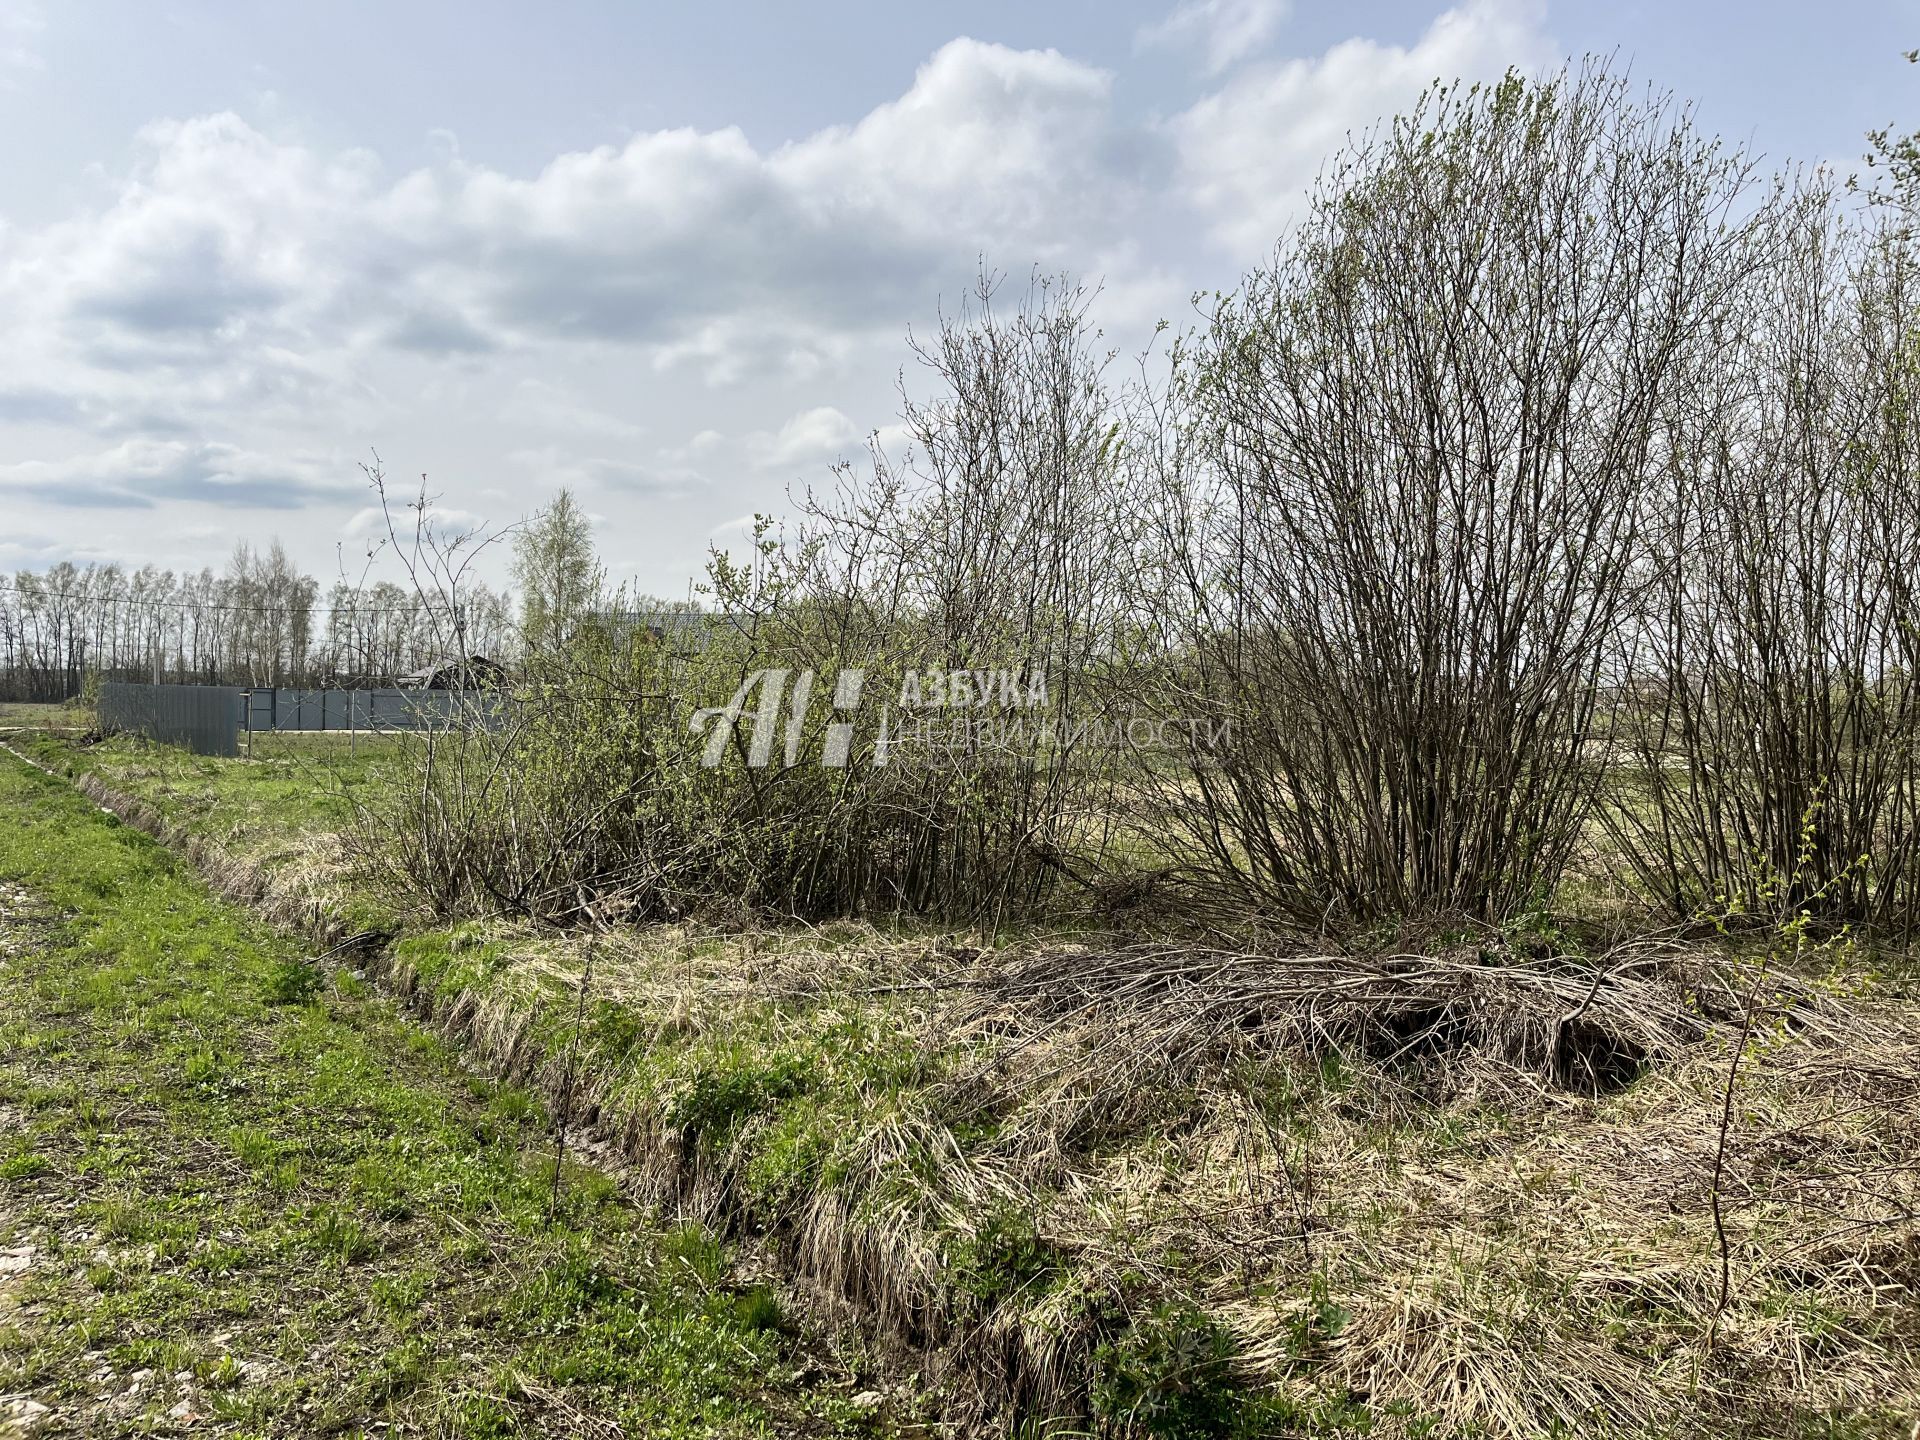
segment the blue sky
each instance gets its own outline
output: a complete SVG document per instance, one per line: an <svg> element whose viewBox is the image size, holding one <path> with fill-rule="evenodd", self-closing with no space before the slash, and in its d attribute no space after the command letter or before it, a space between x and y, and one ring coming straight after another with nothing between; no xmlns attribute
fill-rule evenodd
<svg viewBox="0 0 1920 1440"><path fill-rule="evenodd" d="M601 550L616 576L671 593L698 569L707 546L894 423L904 332L966 289L979 256L1018 276L1034 264L1103 281L1102 317L1115 344L1136 349L1159 316L1183 321L1189 292L1225 286L1269 249L1329 150L1439 77L1483 78L1598 51L1697 104L1703 123L1772 157L1856 166L1870 126L1920 127L1920 71L1899 57L1920 43L1920 0L1825 4L1317 4L1268 0L851 5L33 3L0 3L0 571L72 558L190 567L221 562L236 539L277 537L324 578L367 526L358 461L377 448L398 477L427 473L449 511L510 522L568 483L598 519Z"/></svg>

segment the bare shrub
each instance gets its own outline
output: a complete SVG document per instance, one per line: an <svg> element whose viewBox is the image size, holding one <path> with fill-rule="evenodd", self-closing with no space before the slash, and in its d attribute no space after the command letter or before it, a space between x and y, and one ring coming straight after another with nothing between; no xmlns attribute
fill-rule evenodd
<svg viewBox="0 0 1920 1440"><path fill-rule="evenodd" d="M529 654L508 694L478 698L469 722L401 737L410 754L403 785L366 801L366 863L392 896L440 915L515 914L559 921L580 914L583 886L594 896L610 889L646 902L640 912L672 907L672 878L696 866L666 787L677 775L673 762L687 750L663 688L668 659L654 647L602 626L580 628L564 643Z"/></svg>
<svg viewBox="0 0 1920 1440"><path fill-rule="evenodd" d="M998 304L998 279L984 273L967 303L914 349L937 394L903 407L907 442L899 457L873 445L865 471L842 465L832 493L805 495L798 542L785 553L784 590L755 633L768 653L865 669L889 728L888 754L864 750L837 791L835 832L860 844L843 850L842 874L814 897L851 908L889 907L977 916L1029 910L1051 895L1092 879L1111 836L1115 754L1090 751L1083 726L1108 711L1119 640L1133 606L1132 520L1120 484L1118 430L1105 374L1110 357L1089 317L1090 291L1038 276L1010 312ZM944 672L990 676L963 704L913 703L902 677Z"/></svg>
<svg viewBox="0 0 1920 1440"><path fill-rule="evenodd" d="M1920 700L1912 686L1919 618L1911 580L1920 557L1920 496L1915 473L1915 255L1901 237L1862 230L1817 186L1779 217L1769 264L1752 278L1740 306L1711 329L1714 357L1667 406L1673 437L1647 536L1656 578L1635 635L1636 681L1604 818L1635 873L1656 899L1681 916L1732 904L1752 914L1795 914L1805 903L1834 918L1911 926L1916 895L1916 745L1920 745Z"/></svg>
<svg viewBox="0 0 1920 1440"><path fill-rule="evenodd" d="M1749 197L1750 162L1695 133L1686 114L1592 68L1533 85L1512 76L1493 88L1444 87L1333 162L1297 232L1214 311L1209 328L1181 358L1163 526L1180 604L1167 704L1230 722L1231 742L1160 784L1158 818L1213 887L1299 926L1339 928L1442 912L1497 918L1555 886L1592 804L1598 771L1589 753L1618 632L1639 572L1645 495L1660 458L1664 402L1753 262L1751 235L1772 201Z"/></svg>
<svg viewBox="0 0 1920 1440"><path fill-rule="evenodd" d="M982 919L1023 911L1092 874L1113 823L1111 758L1088 757L1050 725L1099 703L1082 692L1114 654L1114 635L1129 602L1114 489L1115 433L1086 291L1038 279L1011 314L995 307L996 281L985 275L964 308L916 350L939 394L904 408L908 443L897 460L875 443L866 469L843 466L832 494L805 496L797 533L781 539L763 527L748 558L713 557L708 612L657 615L602 596L600 617L530 645L498 722L422 739L416 786L394 797L383 819L401 838L384 871L415 900L443 913L504 911L559 919L597 895L642 915L748 910L803 916L905 911ZM907 675L987 672L994 678L952 708L903 704ZM830 731L857 718L859 738L826 765Z"/></svg>

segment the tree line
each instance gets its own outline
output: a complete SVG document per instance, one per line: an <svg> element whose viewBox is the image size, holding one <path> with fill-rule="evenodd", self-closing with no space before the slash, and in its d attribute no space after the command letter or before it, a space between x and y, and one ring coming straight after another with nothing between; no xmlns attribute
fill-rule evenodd
<svg viewBox="0 0 1920 1440"><path fill-rule="evenodd" d="M508 655L516 644L517 618L509 595L475 581L457 596L458 617L437 597L391 580L321 583L299 569L277 540L262 550L240 544L224 569L179 572L151 565L130 569L111 563L61 564L0 578L0 699L52 702L81 695L92 680L306 687L379 684L446 658L451 635L464 634L469 654Z"/></svg>

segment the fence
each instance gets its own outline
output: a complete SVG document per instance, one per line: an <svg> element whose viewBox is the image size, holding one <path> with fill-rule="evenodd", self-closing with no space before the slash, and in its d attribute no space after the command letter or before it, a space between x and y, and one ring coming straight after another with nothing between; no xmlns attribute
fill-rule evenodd
<svg viewBox="0 0 1920 1440"><path fill-rule="evenodd" d="M234 687L102 683L97 710L101 729L132 731L166 743L186 746L199 755L230 756L238 754L238 737L243 721L244 691Z"/></svg>
<svg viewBox="0 0 1920 1440"><path fill-rule="evenodd" d="M471 723L480 716L482 723L496 711L496 701L470 692L425 689L317 690L285 688L257 688L249 692L245 720L249 732L286 731L399 730L442 727L455 723Z"/></svg>
<svg viewBox="0 0 1920 1440"><path fill-rule="evenodd" d="M498 722L499 700L469 692L416 689L331 690L102 683L97 715L102 730L137 732L163 742L188 746L197 754L231 756L239 753L239 733L412 730Z"/></svg>

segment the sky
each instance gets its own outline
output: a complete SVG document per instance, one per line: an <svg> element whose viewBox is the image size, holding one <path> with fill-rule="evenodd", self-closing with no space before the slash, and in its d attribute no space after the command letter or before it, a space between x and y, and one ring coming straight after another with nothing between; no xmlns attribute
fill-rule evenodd
<svg viewBox="0 0 1920 1440"><path fill-rule="evenodd" d="M448 524L511 525L569 486L589 513L610 575L656 594L683 595L712 545L738 545L755 512L777 513L875 435L897 447L900 382L919 388L907 342L968 291L983 262L1018 286L1035 267L1101 285L1098 315L1112 346L1136 353L1160 320L1192 324L1194 292L1226 289L1270 253L1328 155L1436 80L1540 72L1589 53L1696 104L1700 123L1778 162L1858 168L1869 128L1920 129L1920 0L1378 3L1295 0L975 0L975 4L728 4L355 0L322 4L0 0L0 573L67 560L219 568L237 542L279 540L322 581L359 574L374 521L362 464L377 455L400 490L427 481Z"/></svg>

